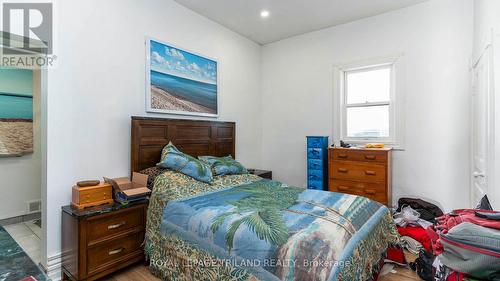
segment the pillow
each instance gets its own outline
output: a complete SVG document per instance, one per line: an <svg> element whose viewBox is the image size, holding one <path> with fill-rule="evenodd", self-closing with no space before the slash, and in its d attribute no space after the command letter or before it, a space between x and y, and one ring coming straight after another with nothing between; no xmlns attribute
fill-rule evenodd
<svg viewBox="0 0 500 281"><path fill-rule="evenodd" d="M233 159L232 156L221 157L207 156L200 156L199 159L205 162L209 163L215 175L220 176L220 175L237 174L247 174L248 172L246 168L240 163Z"/></svg>
<svg viewBox="0 0 500 281"><path fill-rule="evenodd" d="M180 151L170 142L168 145L166 145L162 151L162 156L161 161L156 165L162 168L165 168L180 172L197 180L208 183L212 182L213 178L212 172L210 166L203 162L195 158Z"/></svg>

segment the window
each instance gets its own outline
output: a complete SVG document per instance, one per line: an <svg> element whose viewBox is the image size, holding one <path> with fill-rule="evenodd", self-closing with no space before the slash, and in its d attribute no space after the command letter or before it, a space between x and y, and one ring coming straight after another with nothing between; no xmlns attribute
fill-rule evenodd
<svg viewBox="0 0 500 281"><path fill-rule="evenodd" d="M385 60L376 62L346 66L337 69L339 90L338 88L339 95L336 99L339 103L338 125L339 129L336 135L342 140L352 143L380 142L396 146L400 145L399 128L399 117L397 113L396 94L396 59L387 59Z"/></svg>

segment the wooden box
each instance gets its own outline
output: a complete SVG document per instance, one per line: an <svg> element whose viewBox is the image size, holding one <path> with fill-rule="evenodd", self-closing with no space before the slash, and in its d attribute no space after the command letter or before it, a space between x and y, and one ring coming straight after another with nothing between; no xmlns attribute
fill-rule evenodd
<svg viewBox="0 0 500 281"><path fill-rule="evenodd" d="M96 206L106 204L113 204L112 187L109 183L101 183L95 186L83 187L73 186L72 191L72 201L71 206L77 209L82 209L88 207Z"/></svg>

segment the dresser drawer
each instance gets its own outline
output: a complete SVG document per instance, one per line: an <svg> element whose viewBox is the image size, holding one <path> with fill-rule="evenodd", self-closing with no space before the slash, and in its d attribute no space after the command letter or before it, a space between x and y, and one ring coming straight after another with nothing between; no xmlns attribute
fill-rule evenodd
<svg viewBox="0 0 500 281"><path fill-rule="evenodd" d="M308 189L320 190L324 190L323 189L324 184L322 180L318 181L314 180L308 180Z"/></svg>
<svg viewBox="0 0 500 281"><path fill-rule="evenodd" d="M323 160L319 159L310 159L307 161L308 167L308 169L323 169Z"/></svg>
<svg viewBox="0 0 500 281"><path fill-rule="evenodd" d="M330 165L330 169L329 173L331 178L335 179L339 179L355 181L382 182L386 181L386 166L382 164L368 163L345 161L333 161L333 165Z"/></svg>
<svg viewBox="0 0 500 281"><path fill-rule="evenodd" d="M333 160L359 161L366 162L371 162L386 163L387 159L387 151L367 150L345 149L334 149L330 156L332 161Z"/></svg>
<svg viewBox="0 0 500 281"><path fill-rule="evenodd" d="M324 148L322 147L328 146L328 139L325 137L308 137L307 140L307 147L312 148Z"/></svg>
<svg viewBox="0 0 500 281"><path fill-rule="evenodd" d="M366 197L372 200L379 202L386 205L388 200L387 195L387 191L385 185L381 183L373 183L357 182L341 180L334 180L330 179L330 191L344 193Z"/></svg>
<svg viewBox="0 0 500 281"><path fill-rule="evenodd" d="M323 180L323 170L309 170L308 173L308 180L321 181Z"/></svg>
<svg viewBox="0 0 500 281"><path fill-rule="evenodd" d="M143 231L129 235L106 243L98 244L88 249L87 258L87 263L89 275L113 266L116 263L123 262L123 258L130 254L139 251L140 255L142 252L141 245L144 238Z"/></svg>
<svg viewBox="0 0 500 281"><path fill-rule="evenodd" d="M308 159L323 159L323 149L319 148L309 148L308 147L307 152Z"/></svg>
<svg viewBox="0 0 500 281"><path fill-rule="evenodd" d="M84 190L80 191L79 196L76 201L80 204L86 204L88 203L101 201L108 200L112 199L112 194L111 188L107 189L102 188L104 189L98 191L92 190Z"/></svg>
<svg viewBox="0 0 500 281"><path fill-rule="evenodd" d="M134 209L127 210L123 212L117 213L112 216L106 216L95 220L89 221L88 228L88 241L91 242L105 238L109 236L142 226L144 214L143 215L142 207L140 210Z"/></svg>

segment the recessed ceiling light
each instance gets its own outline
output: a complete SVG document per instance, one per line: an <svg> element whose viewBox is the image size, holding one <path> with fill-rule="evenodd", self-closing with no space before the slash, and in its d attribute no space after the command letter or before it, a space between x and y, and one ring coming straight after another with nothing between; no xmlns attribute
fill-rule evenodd
<svg viewBox="0 0 500 281"><path fill-rule="evenodd" d="M270 12L266 10L262 10L260 13L260 15L262 18L266 18L269 17L270 13Z"/></svg>

